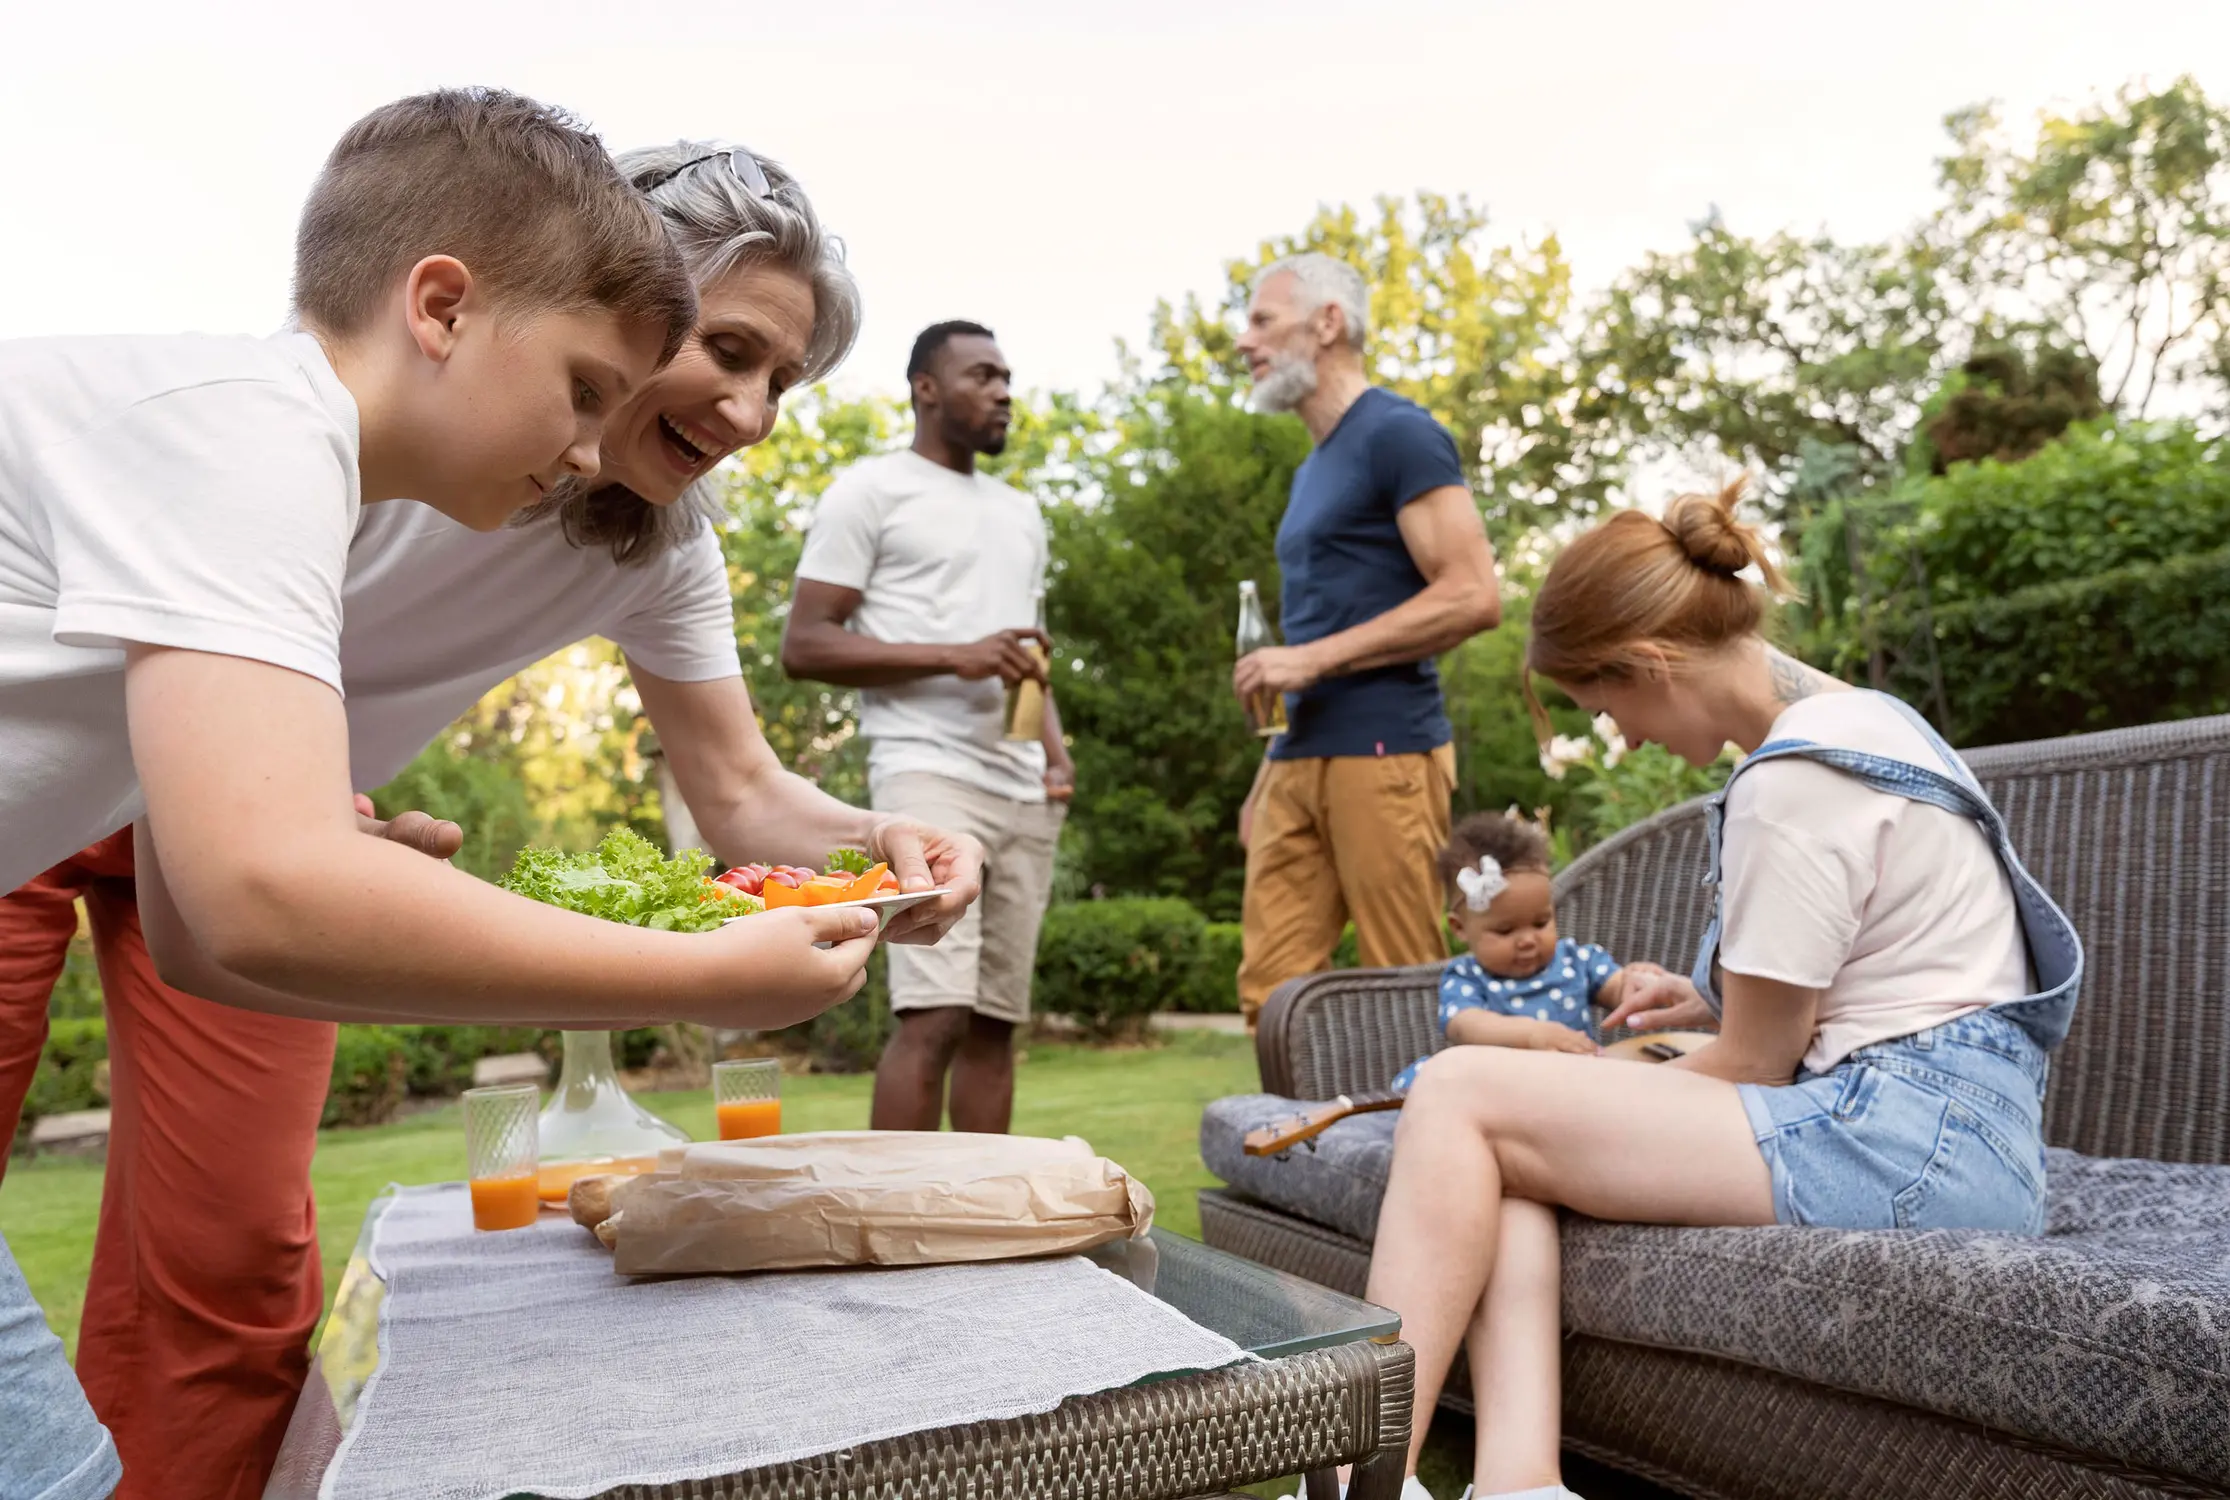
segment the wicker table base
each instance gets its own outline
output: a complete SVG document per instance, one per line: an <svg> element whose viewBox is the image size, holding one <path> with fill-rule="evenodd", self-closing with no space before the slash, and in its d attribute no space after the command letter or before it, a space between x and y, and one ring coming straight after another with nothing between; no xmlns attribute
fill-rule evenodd
<svg viewBox="0 0 2230 1500"><path fill-rule="evenodd" d="M1072 1399L1043 1415L929 1431L801 1461L697 1483L615 1489L604 1500L1191 1500L1266 1480L1354 1463L1349 1500L1396 1500L1402 1482L1413 1403L1413 1354L1406 1344L1365 1341ZM314 1496L337 1433L319 1381L312 1381L265 1500L306 1500Z"/></svg>
<svg viewBox="0 0 2230 1500"><path fill-rule="evenodd" d="M1102 1265L1260 1357L1221 1369L1072 1398L1041 1415L932 1430L716 1479L611 1490L604 1500L1183 1500L1303 1472L1332 1500L1331 1471L1353 1463L1349 1500L1396 1500L1402 1483L1414 1396L1414 1354L1394 1337L1399 1321L1386 1311L1157 1230L1150 1238L1093 1253ZM340 1412L350 1410L378 1360L378 1310L384 1292L368 1261L380 1204L373 1205L339 1289L312 1376L299 1401L263 1500L314 1500L343 1435Z"/></svg>

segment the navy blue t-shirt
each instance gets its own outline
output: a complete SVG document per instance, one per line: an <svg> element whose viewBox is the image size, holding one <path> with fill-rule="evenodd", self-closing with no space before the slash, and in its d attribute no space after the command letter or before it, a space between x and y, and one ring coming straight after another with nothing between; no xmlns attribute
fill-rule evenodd
<svg viewBox="0 0 2230 1500"><path fill-rule="evenodd" d="M1423 407L1375 386L1363 392L1297 471L1275 545L1282 576L1281 629L1287 644L1302 644L1336 634L1392 610L1428 586L1408 552L1396 520L1401 508L1432 490L1466 482L1452 437ZM1431 751L1452 738L1435 664L1429 659L1334 677L1285 698L1290 729L1269 751L1273 759L1390 755Z"/></svg>

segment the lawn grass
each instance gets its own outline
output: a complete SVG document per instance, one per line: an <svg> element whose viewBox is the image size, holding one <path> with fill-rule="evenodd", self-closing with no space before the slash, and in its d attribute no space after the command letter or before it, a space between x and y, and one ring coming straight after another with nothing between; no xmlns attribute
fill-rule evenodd
<svg viewBox="0 0 2230 1500"><path fill-rule="evenodd" d="M1208 1100L1258 1088L1250 1038L1228 1034L1179 1031L1148 1047L1105 1048L1033 1042L1018 1058L1015 1132L1038 1135L1079 1135L1144 1181L1156 1194L1156 1223L1190 1236L1199 1235L1196 1190L1212 1183L1196 1151L1198 1122ZM412 1184L457 1179L464 1171L463 1141L457 1106L451 1104L378 1127L322 1131L312 1172L328 1303L360 1229L366 1206L391 1183ZM54 1329L74 1351L99 1204L102 1168L95 1160L52 1158L12 1161L0 1189L0 1228ZM872 1079L867 1075L803 1075L784 1078L784 1124L792 1132L866 1127ZM715 1136L708 1091L642 1094L643 1103L699 1140Z"/></svg>
<svg viewBox="0 0 2230 1500"><path fill-rule="evenodd" d="M1209 1032L1177 1032L1150 1047L1104 1049L1034 1042L1018 1059L1016 1132L1039 1135L1077 1134L1146 1182L1156 1195L1156 1223L1190 1236L1200 1233L1196 1190L1214 1183L1197 1156L1197 1128L1202 1108L1213 1098L1259 1088L1250 1038ZM322 1131L313 1171L328 1303L358 1234L366 1206L390 1184L451 1180L463 1174L463 1145L457 1107L452 1104L379 1127ZM13 1161L0 1188L0 1226L53 1327L74 1347L98 1210L102 1170L97 1162L65 1158ZM870 1076L787 1076L784 1081L784 1125L794 1131L864 1128L867 1122ZM1455 1497L1469 1479L1471 1424L1443 1411L1433 1423L1420 1474L1436 1496ZM1668 1493L1567 1458L1567 1476L1594 1500L1672 1500ZM707 1091L641 1095L648 1106L700 1140L715 1133ZM1299 1485L1292 1479L1248 1487L1256 1496L1290 1495Z"/></svg>

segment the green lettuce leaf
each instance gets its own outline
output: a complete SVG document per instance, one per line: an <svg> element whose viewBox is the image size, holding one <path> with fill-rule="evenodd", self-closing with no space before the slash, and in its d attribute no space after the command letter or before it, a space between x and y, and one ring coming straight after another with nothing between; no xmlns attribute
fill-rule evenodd
<svg viewBox="0 0 2230 1500"><path fill-rule="evenodd" d="M580 914L657 930L695 932L713 929L725 918L764 910L759 900L709 880L712 858L701 850L684 850L669 858L631 829L620 827L607 834L595 850L580 854L532 846L521 850L502 887L517 894Z"/></svg>
<svg viewBox="0 0 2230 1500"><path fill-rule="evenodd" d="M856 876L864 875L873 863L866 851L858 848L839 848L831 853L824 868L824 873L844 873Z"/></svg>

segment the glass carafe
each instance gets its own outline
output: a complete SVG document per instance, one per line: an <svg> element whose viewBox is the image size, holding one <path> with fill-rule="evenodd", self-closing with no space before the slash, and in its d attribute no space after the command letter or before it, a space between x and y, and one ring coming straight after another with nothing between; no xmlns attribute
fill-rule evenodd
<svg viewBox="0 0 2230 1500"><path fill-rule="evenodd" d="M563 1065L556 1091L538 1119L538 1137L545 1197L555 1189L558 1196L584 1163L607 1163L643 1171L654 1168L661 1148L690 1141L686 1133L640 1106L622 1085L616 1065L611 1032L569 1031L563 1033Z"/></svg>

